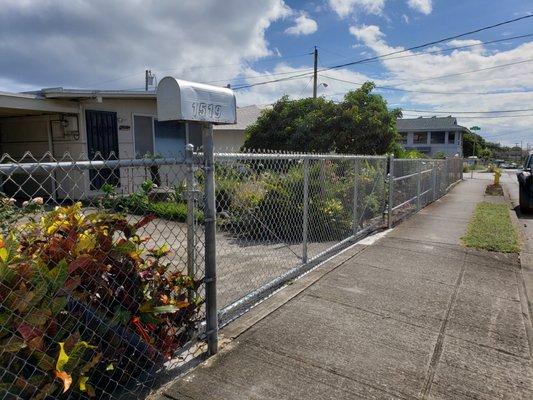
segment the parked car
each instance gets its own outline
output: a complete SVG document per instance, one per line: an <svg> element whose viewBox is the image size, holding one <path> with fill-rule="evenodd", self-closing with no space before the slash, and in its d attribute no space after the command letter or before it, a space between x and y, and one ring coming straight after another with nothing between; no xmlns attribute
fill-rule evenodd
<svg viewBox="0 0 533 400"><path fill-rule="evenodd" d="M533 151L531 151L524 164L524 168L521 172L517 173L519 184L519 202L521 211L525 213L533 213Z"/></svg>

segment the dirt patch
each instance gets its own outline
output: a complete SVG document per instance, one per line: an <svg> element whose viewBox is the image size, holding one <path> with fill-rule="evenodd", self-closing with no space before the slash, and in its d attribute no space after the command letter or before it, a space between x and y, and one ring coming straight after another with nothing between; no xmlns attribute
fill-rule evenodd
<svg viewBox="0 0 533 400"><path fill-rule="evenodd" d="M498 185L492 184L486 187L485 192L486 195L497 196L503 196L503 190L501 186L502 185Z"/></svg>

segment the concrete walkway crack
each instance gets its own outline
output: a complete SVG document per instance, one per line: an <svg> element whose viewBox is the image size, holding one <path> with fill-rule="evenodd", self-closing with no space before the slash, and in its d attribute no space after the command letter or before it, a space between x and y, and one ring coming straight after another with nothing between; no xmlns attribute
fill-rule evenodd
<svg viewBox="0 0 533 400"><path fill-rule="evenodd" d="M442 354L446 329L449 319L451 313L455 304L459 289L462 283L466 267L466 261L463 261L460 273L456 282L454 291L451 298L443 321L439 333L428 369L426 382L421 392L420 397L423 399L427 399L431 389L436 370Z"/></svg>
<svg viewBox="0 0 533 400"><path fill-rule="evenodd" d="M320 370L325 371L338 377L361 384L383 393L389 396L393 396L399 399L410 400L414 400L414 397L400 391L388 390L381 386L373 384L362 377L344 374L336 369L324 365L320 365L304 358L279 350L274 351L274 350L259 343L252 341L246 341L251 345L261 349L265 351L273 353L301 363L310 367L316 368ZM331 386L330 383L325 382L325 384Z"/></svg>

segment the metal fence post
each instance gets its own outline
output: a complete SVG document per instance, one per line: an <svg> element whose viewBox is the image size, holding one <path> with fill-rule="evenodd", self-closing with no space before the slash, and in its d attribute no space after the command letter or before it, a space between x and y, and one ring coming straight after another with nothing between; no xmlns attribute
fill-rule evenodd
<svg viewBox="0 0 533 400"><path fill-rule="evenodd" d="M216 276L216 220L215 197L214 158L212 124L203 123L202 126L202 131L204 162L205 176L205 208L204 212L205 244L205 276L206 330L208 353L210 355L216 354L218 349L218 326L217 303Z"/></svg>
<svg viewBox="0 0 533 400"><path fill-rule="evenodd" d="M302 262L305 264L308 260L308 230L309 208L308 210L309 203L308 199L309 193L309 159L305 158L303 165L303 212L302 235Z"/></svg>
<svg viewBox="0 0 533 400"><path fill-rule="evenodd" d="M196 273L195 268L195 223L194 212L196 197L194 182L193 150L194 146L191 144L186 144L186 184L187 206L187 274L190 276L195 277ZM194 291L190 290L188 292L189 301L194 298Z"/></svg>
<svg viewBox="0 0 533 400"><path fill-rule="evenodd" d="M436 201L437 199L437 177L438 161L434 160L433 162L432 179L432 195L433 201Z"/></svg>
<svg viewBox="0 0 533 400"><path fill-rule="evenodd" d="M421 185L422 165L422 161L420 160L417 161L418 166L417 185L417 211L420 211L421 207Z"/></svg>
<svg viewBox="0 0 533 400"><path fill-rule="evenodd" d="M359 159L354 159L354 182L353 205L353 236L355 237L357 234L359 226L358 203L358 187Z"/></svg>
<svg viewBox="0 0 533 400"><path fill-rule="evenodd" d="M392 228L393 221L392 216L393 212L394 190L394 155L390 155L389 158L389 190L388 213L388 229Z"/></svg>
<svg viewBox="0 0 533 400"><path fill-rule="evenodd" d="M450 184L450 173L449 168L448 157L445 158L445 162L446 180L446 193L448 190L448 188Z"/></svg>

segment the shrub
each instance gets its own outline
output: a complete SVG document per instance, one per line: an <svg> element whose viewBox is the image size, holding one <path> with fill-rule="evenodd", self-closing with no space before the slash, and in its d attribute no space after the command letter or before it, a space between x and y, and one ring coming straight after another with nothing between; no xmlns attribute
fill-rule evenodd
<svg viewBox="0 0 533 400"><path fill-rule="evenodd" d="M0 360L6 371L0 378L0 392L7 390L24 398L43 399L74 391L92 397L103 387L108 393L115 385L128 383L128 377L139 378L144 373L153 373L155 365L162 365L191 335L202 300L188 296L188 291L195 291L201 283L177 270L164 261L168 247L142 251L144 241L136 231L151 220L154 216L145 217L135 224L129 224L122 215L105 213L82 214L81 203L69 207L60 207L42 216L40 222L31 221L18 227L12 226L9 235L0 239Z"/></svg>
<svg viewBox="0 0 533 400"><path fill-rule="evenodd" d="M104 207L116 210L116 211L136 215L143 215L152 214L160 218L174 221L183 222L187 221L187 206L183 199L183 194L185 189L183 185L176 185L168 201L151 201L150 194L156 186L150 181L146 181L141 185L141 189L137 192L126 196L117 196L113 186L103 188L104 194L104 198L102 201ZM202 222L204 217L202 211L195 209L195 219Z"/></svg>
<svg viewBox="0 0 533 400"><path fill-rule="evenodd" d="M304 182L302 164L292 163L291 167L282 172L275 172L267 168L255 176L243 181L226 180L223 185L224 195L230 198L219 206L226 206L227 218L220 222L223 227L238 235L256 239L298 241L302 239L303 214L303 198ZM309 213L308 236L310 240L324 241L342 239L351 228L353 216L351 209L353 198L353 173L345 175L346 166L341 163L328 162L322 163L312 162L309 172Z"/></svg>
<svg viewBox="0 0 533 400"><path fill-rule="evenodd" d="M6 196L0 191L0 232L5 234L9 232L11 225L24 217L33 213L43 204L43 199L39 197L24 202L22 207L18 207L14 198L10 198Z"/></svg>
<svg viewBox="0 0 533 400"><path fill-rule="evenodd" d="M183 222L187 220L187 205L184 203L179 203L171 201L167 202L153 202L148 205L148 212L153 214L159 217L167 220ZM195 210L195 220L202 222L204 217L203 213L199 210Z"/></svg>

